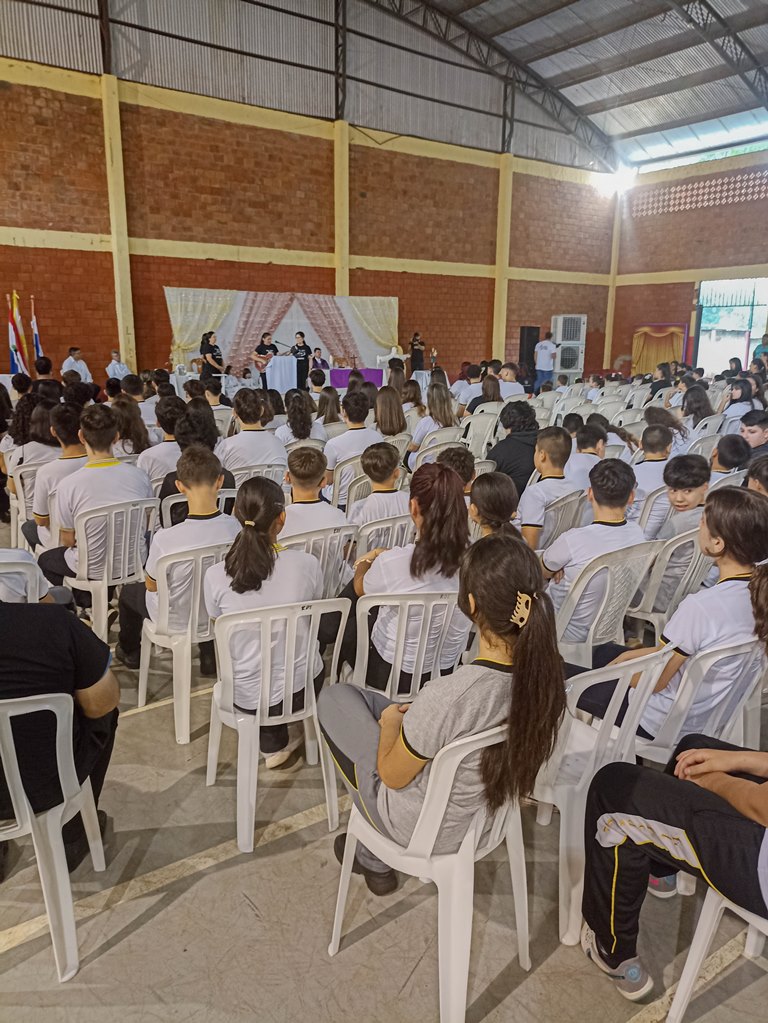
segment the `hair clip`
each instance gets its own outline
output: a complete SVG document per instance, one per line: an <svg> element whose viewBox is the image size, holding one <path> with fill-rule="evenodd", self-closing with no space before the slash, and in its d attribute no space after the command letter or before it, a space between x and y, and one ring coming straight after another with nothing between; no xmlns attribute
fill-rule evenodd
<svg viewBox="0 0 768 1023"><path fill-rule="evenodd" d="M768 565L768 558L766 558L762 560L755 563L755 567L762 567Z"/></svg>
<svg viewBox="0 0 768 1023"><path fill-rule="evenodd" d="M255 527L255 521L251 520L244 520L242 525L253 527Z"/></svg>
<svg viewBox="0 0 768 1023"><path fill-rule="evenodd" d="M518 591L516 605L513 613L509 620L514 624L521 628L526 624L529 618L533 599L531 595Z"/></svg>

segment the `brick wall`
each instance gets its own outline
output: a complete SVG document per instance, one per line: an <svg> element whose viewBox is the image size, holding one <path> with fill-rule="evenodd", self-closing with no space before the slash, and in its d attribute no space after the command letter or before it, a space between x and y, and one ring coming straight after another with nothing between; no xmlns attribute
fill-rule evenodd
<svg viewBox="0 0 768 1023"><path fill-rule="evenodd" d="M118 341L111 253L70 251L4 246L0 246L0 290L4 294L14 286L19 293L23 320L31 359L33 354L30 320L29 296L34 293L39 330L44 351L58 369L66 356L69 345L80 345L85 359L96 379L100 378L109 360L109 350ZM8 372L9 362L7 343L0 344L0 372Z"/></svg>
<svg viewBox="0 0 768 1023"><path fill-rule="evenodd" d="M586 313L588 320L587 344L585 356L585 367L587 371L602 368L605 333L608 287L601 286L515 281L509 281L506 357L512 359L519 358L520 326L540 326L541 334L550 329L551 316L564 313L577 314Z"/></svg>
<svg viewBox="0 0 768 1023"><path fill-rule="evenodd" d="M350 149L350 251L354 254L489 264L495 263L496 212L498 196L498 173L495 169L372 149L354 144Z"/></svg>
<svg viewBox="0 0 768 1023"><path fill-rule="evenodd" d="M494 280L482 279L353 270L350 275L350 287L352 295L391 296L399 298L399 339L405 351L413 333L419 330L428 347L435 346L438 351L438 363L454 378L462 361L491 358ZM426 365L430 359L427 350Z"/></svg>
<svg viewBox="0 0 768 1023"><path fill-rule="evenodd" d="M101 107L100 100L0 82L0 225L40 229L103 233L110 233Z"/></svg>
<svg viewBox="0 0 768 1023"><path fill-rule="evenodd" d="M684 324L689 322L695 293L693 284L689 283L630 286L617 287L612 348L612 361L622 354L632 354L632 337L636 328L651 323L679 323ZM692 350L687 353L692 357Z"/></svg>
<svg viewBox="0 0 768 1023"><path fill-rule="evenodd" d="M326 140L161 110L122 104L121 113L129 232L130 236L332 252L334 227L333 190L333 143Z"/></svg>
<svg viewBox="0 0 768 1023"><path fill-rule="evenodd" d="M608 273L610 268L614 207L614 200L602 197L592 186L516 173L513 178L510 253L510 266L571 270L595 273Z"/></svg>

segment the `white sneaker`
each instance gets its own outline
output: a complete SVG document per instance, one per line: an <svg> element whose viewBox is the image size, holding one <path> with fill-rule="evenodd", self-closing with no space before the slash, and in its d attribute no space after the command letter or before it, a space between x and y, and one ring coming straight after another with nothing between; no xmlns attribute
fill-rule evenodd
<svg viewBox="0 0 768 1023"><path fill-rule="evenodd" d="M273 753L264 755L266 769L273 770L280 767L286 763L297 749L303 745L304 741L303 727L300 732L292 736L289 734L289 739L288 743L283 749Z"/></svg>

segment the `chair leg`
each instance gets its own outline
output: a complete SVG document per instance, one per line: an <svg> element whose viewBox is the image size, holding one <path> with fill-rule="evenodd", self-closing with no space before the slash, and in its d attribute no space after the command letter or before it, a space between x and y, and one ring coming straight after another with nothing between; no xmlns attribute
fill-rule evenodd
<svg viewBox="0 0 768 1023"><path fill-rule="evenodd" d="M435 878L438 889L438 942L440 1023L465 1023L473 912L474 878L474 860L464 861L463 856L457 858L450 873L437 872Z"/></svg>
<svg viewBox="0 0 768 1023"><path fill-rule="evenodd" d="M329 748L321 738L319 744L319 754L327 811L328 823L330 832L336 831L339 826L338 792L335 771ZM316 723L317 731L319 735L319 727Z"/></svg>
<svg viewBox="0 0 768 1023"><path fill-rule="evenodd" d="M528 897L525 852L519 808L517 808L508 821L505 839L510 869L518 946L518 957L521 967L527 971L531 968L529 945Z"/></svg>
<svg viewBox="0 0 768 1023"><path fill-rule="evenodd" d="M101 639L108 643L108 590L106 584L100 584L91 590L92 604L92 614L93 632Z"/></svg>
<svg viewBox="0 0 768 1023"><path fill-rule="evenodd" d="M704 902L682 974L667 1017L667 1023L681 1023L690 1002L695 984L702 966L720 922L724 908L724 901L713 889L709 889Z"/></svg>
<svg viewBox="0 0 768 1023"><path fill-rule="evenodd" d="M305 739L305 757L306 761L309 766L316 766L319 760L318 739L318 732L316 729L313 718L309 717L304 719L303 724Z"/></svg>
<svg viewBox="0 0 768 1023"><path fill-rule="evenodd" d="M346 838L344 853L341 869L331 941L328 950L329 956L333 956L339 951L342 924L349 885L358 839L349 829Z"/></svg>
<svg viewBox="0 0 768 1023"><path fill-rule="evenodd" d="M79 959L73 901L61 830L61 814L53 811L32 818L32 836L44 900L48 917L53 949L59 979L62 983L72 978L79 970Z"/></svg>
<svg viewBox="0 0 768 1023"><path fill-rule="evenodd" d="M754 926L750 926L748 930L745 945L744 955L746 958L753 959L759 958L763 953L766 937L766 935Z"/></svg>
<svg viewBox="0 0 768 1023"><path fill-rule="evenodd" d="M148 678L152 651L152 643L147 634L142 632L141 646L140 651L140 661L138 691L138 707L146 706L148 682Z"/></svg>
<svg viewBox="0 0 768 1023"><path fill-rule="evenodd" d="M241 852L252 852L254 847L255 812L258 780L259 736L257 715L252 715L253 720L238 723L237 735L238 741L236 798L237 802L236 814L237 820L237 845Z"/></svg>
<svg viewBox="0 0 768 1023"><path fill-rule="evenodd" d="M543 826L548 826L551 822L553 811L553 804L538 801L536 823Z"/></svg>
<svg viewBox="0 0 768 1023"><path fill-rule="evenodd" d="M582 918L581 909L584 876L583 819L583 809L579 807L561 807L559 855L559 925L561 942L566 945L575 945L579 943Z"/></svg>
<svg viewBox="0 0 768 1023"><path fill-rule="evenodd" d="M83 784L84 796L80 811L88 843L94 870L98 872L105 870L105 862L104 851L95 802L93 797L90 778L87 778Z"/></svg>
<svg viewBox="0 0 768 1023"><path fill-rule="evenodd" d="M218 761L222 728L222 723L218 711L215 692L212 696L207 761L206 784L208 787L214 785L216 781Z"/></svg>
<svg viewBox="0 0 768 1023"><path fill-rule="evenodd" d="M693 875L680 871L677 875L677 893L682 896L691 896L695 895L696 891L697 880Z"/></svg>
<svg viewBox="0 0 768 1023"><path fill-rule="evenodd" d="M181 644L173 646L172 650L173 658L173 685L174 721L177 744L188 744L190 740L191 684L191 644L186 636L185 641Z"/></svg>

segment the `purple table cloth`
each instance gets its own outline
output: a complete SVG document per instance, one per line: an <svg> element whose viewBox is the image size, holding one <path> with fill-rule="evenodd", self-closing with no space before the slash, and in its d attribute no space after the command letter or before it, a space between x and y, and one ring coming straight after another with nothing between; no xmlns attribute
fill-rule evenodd
<svg viewBox="0 0 768 1023"><path fill-rule="evenodd" d="M338 389L346 389L348 385L350 369L330 369L330 385ZM374 383L378 389L383 385L384 373L383 369L376 369L364 368L360 370L365 380Z"/></svg>

